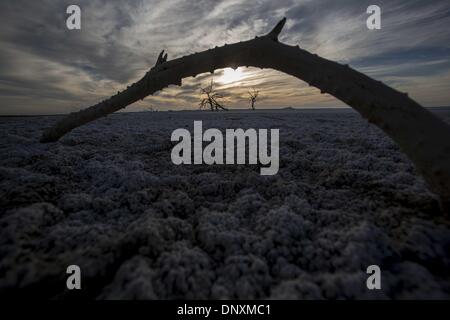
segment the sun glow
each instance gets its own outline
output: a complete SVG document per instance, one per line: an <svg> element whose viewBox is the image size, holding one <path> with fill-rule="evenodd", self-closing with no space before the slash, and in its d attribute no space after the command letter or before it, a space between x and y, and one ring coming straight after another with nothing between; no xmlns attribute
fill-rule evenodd
<svg viewBox="0 0 450 320"><path fill-rule="evenodd" d="M241 80L242 79L244 74L243 73L241 69L242 68L236 68L238 69L234 70L231 68L228 68L224 69L223 75L218 78L217 81L223 84L228 84L236 82Z"/></svg>

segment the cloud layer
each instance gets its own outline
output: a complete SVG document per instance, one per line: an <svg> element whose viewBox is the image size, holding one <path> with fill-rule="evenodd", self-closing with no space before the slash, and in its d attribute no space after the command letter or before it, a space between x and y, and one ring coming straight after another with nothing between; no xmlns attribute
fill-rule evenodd
<svg viewBox="0 0 450 320"><path fill-rule="evenodd" d="M411 95L414 99L427 106L450 105L450 28L450 6L447 1L377 1L382 10L382 30L371 31L366 28L366 8L372 2L351 0L336 1L328 0L313 1L309 0L254 1L236 0L212 1L167 0L163 1L143 0L110 1L102 0L79 0L75 2L82 8L82 31L70 31L65 27L66 9L74 1L19 0L0 3L0 114L30 114L65 113L84 108L122 89L128 82L137 80L153 65L159 51L165 48L169 53L169 59L221 45L247 39L265 33L283 16L288 16L288 23L280 38L284 42L295 44L330 59L346 63ZM293 78L275 71L242 68L243 78L238 81L226 84L220 81L224 70L216 71L217 89L226 94L226 102L229 107L248 108L247 91L254 86L261 91L259 107L308 107L343 106L340 102ZM171 87L126 109L130 111L144 110L151 107L162 110L197 108L200 86L208 83L212 77L205 75L195 78L184 79L182 87Z"/></svg>

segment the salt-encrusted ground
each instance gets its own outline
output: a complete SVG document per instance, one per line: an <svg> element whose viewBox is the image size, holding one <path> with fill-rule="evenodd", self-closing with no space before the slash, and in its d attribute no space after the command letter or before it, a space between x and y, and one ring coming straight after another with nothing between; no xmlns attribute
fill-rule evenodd
<svg viewBox="0 0 450 320"><path fill-rule="evenodd" d="M54 123L59 117L0 118L0 291L3 296L32 295L41 298L60 298L78 296L89 298L279 298L450 298L450 221L441 217L437 202L427 190L410 162L383 133L349 110L286 111L231 112L160 112L113 115L76 130L58 143L42 145L38 142L42 129ZM258 166L175 166L170 162L171 131L182 126L192 130L193 120L204 120L204 127L231 128L280 128L280 172L274 177L260 176ZM65 291L66 266L78 264L82 271L82 290L76 293ZM382 271L382 291L368 291L365 286L367 265L378 264ZM448 109L437 112L448 121L450 114Z"/></svg>

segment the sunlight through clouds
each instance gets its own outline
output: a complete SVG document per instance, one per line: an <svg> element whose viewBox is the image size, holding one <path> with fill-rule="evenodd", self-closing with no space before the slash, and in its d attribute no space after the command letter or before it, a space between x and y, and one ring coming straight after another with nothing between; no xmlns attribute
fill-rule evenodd
<svg viewBox="0 0 450 320"><path fill-rule="evenodd" d="M450 88L441 82L450 71L450 48L442 44L450 43L450 29L441 26L450 24L449 2L444 0L431 1L381 0L377 3L382 8L383 29L371 32L365 27L366 9L370 2L365 0L333 1L286 0L274 1L265 0L245 1L126 0L118 2L102 0L77 0L82 10L82 30L73 33L65 29L65 7L72 3L68 0L55 1L47 0L38 1L21 0L0 2L0 38L2 42L0 49L0 114L65 113L88 106L92 102L106 98L142 77L154 64L160 50L165 49L169 56L169 60L229 43L247 40L266 33L283 16L287 16L288 21L279 41L300 47L329 59L344 63L407 92L415 99L426 106L450 105ZM234 108L247 108L247 91L254 88L261 91L259 108L344 106L341 102L287 75L272 70L240 67L236 70L216 70L213 76L209 74L183 80L183 87L171 87L129 107L124 111L138 111L150 106L160 110L197 108L200 88L214 79L218 90L227 96L227 103Z"/></svg>

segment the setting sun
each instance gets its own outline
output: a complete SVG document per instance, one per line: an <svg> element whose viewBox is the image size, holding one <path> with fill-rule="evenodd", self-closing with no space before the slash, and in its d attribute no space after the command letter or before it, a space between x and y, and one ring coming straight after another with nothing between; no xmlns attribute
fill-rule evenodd
<svg viewBox="0 0 450 320"><path fill-rule="evenodd" d="M243 76L243 73L240 67L235 70L231 68L225 68L224 71L223 75L218 78L218 82L222 83L223 84L228 84L241 80Z"/></svg>

